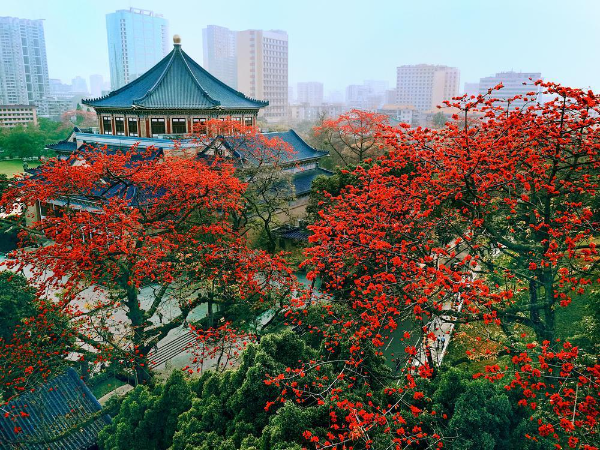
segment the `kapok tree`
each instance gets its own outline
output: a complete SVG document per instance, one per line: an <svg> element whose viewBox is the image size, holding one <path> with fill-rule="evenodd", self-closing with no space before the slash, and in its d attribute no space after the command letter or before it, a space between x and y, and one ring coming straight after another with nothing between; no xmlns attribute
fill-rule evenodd
<svg viewBox="0 0 600 450"><path fill-rule="evenodd" d="M210 159L217 157L223 158L234 165L236 177L248 185L242 195L243 207L232 214L234 227L241 232L254 229L263 233L267 239L267 249L272 255L275 251L277 242L273 229L290 219L290 204L295 198L291 172L284 170L294 164L291 162L294 151L291 146L278 137L270 137L262 133L255 126L247 126L238 121L212 119L203 124L197 124L189 137L200 149L199 158Z"/></svg>
<svg viewBox="0 0 600 450"><path fill-rule="evenodd" d="M353 110L334 119L324 119L321 124L314 128L315 135L323 139L332 155L335 165L348 166L361 163L366 159L381 155L384 151L384 142L380 137L381 127L388 124L388 116L381 114L357 109Z"/></svg>
<svg viewBox="0 0 600 450"><path fill-rule="evenodd" d="M390 151L372 163L360 165L353 171L354 181L335 197L329 196L320 219L312 228L314 245L308 252L311 276L322 275L325 290L333 297L324 315L330 322L320 327L333 350L347 340L353 343L345 357L355 372L368 345L382 350L390 341L392 331L410 320L422 321L423 342L415 345L407 332L394 335L395 342L406 336L405 352L410 356L426 355L417 365L420 376L429 377L436 373L429 348L436 335L427 324L435 316L445 324L478 321L503 328L505 335L499 348L512 354L526 344L520 336L529 331L546 346L554 344L556 307L568 307L571 298L598 282L598 258L594 240L598 225L597 210L599 127L598 98L594 93L538 82L555 99L542 105L530 102L525 108L507 111L490 95L455 102L464 115L440 130L389 128L381 132ZM372 404L349 407L349 416L363 418L335 439L359 438L368 442L367 430L374 426L390 427L393 433L403 406L392 402L393 408ZM586 420L571 419L571 435L577 434L580 443L590 444L597 432L597 424L581 411ZM591 399L570 405L593 413L598 394L597 380L589 374L575 381L571 386L591 386ZM415 438L402 429L397 438L404 444ZM343 395L332 381L329 392L338 397ZM515 367L506 367L516 379L520 376ZM321 360L302 370L314 369ZM477 120L470 120L469 113L475 113ZM550 385L550 378L541 381ZM490 367L491 374L499 368Z"/></svg>
<svg viewBox="0 0 600 450"><path fill-rule="evenodd" d="M600 107L595 93L538 82L552 100L543 104L534 103L535 94L517 98L526 102L524 108L507 110L506 105L493 98L493 91L488 96L469 99L464 98L450 105L460 110L453 123L438 131L411 131L400 139L396 130L392 130L390 144L400 148L411 148L421 155L420 171L431 170L431 181L421 188L426 192L437 193L441 221L437 224L438 245L446 247L442 254L448 261L470 269L473 275L484 280L492 298L499 300L474 306L467 302L466 306L475 316L483 314L486 320L498 322L509 336L515 328L508 324L521 324L533 331L538 342L556 338L556 310L569 304L573 296L584 294L597 279L598 260L595 239L598 228L598 171L600 164L598 153L598 131ZM470 118L483 116L481 124Z"/></svg>
<svg viewBox="0 0 600 450"><path fill-rule="evenodd" d="M105 149L87 148L66 161L55 160L43 166L38 175L21 181L3 197L3 205L9 209L42 206L47 215L28 229L28 248L15 251L7 263L13 270L28 269L40 295L44 295L61 309L69 311L77 328L78 354L90 361L123 365L122 375L132 383L145 382L150 378L148 352L172 330L186 324L191 311L202 303L217 301L213 285L227 286L228 299L256 301L258 311L275 300L264 292L270 291L272 277L252 272L250 252L232 229L230 221L231 213L241 207L240 197L245 187L233 174L233 166L220 160L211 163L177 157L165 158L156 150L139 151L135 148L121 152L109 152ZM271 269L283 268L278 261ZM255 255L265 260L267 255Z"/></svg>

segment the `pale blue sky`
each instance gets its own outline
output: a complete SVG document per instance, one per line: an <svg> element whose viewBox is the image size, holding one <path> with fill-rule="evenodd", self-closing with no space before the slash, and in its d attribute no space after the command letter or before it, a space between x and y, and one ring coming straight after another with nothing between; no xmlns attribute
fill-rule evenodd
<svg viewBox="0 0 600 450"><path fill-rule="evenodd" d="M284 29L289 34L289 79L291 86L299 81L323 81L326 91L344 89L347 84L358 84L367 79L389 80L391 88L395 83L395 69L398 65L424 63L457 66L461 71L461 84L504 70L541 71L544 78L572 86L600 90L600 0L362 0L211 0L0 0L0 15L34 19L44 19L50 77L69 82L76 74L86 77L98 72L108 79L108 62L105 23L105 14L131 6L156 11L169 20L170 34L180 34L185 51L202 64L202 28L209 24L225 26L235 30L250 29Z"/></svg>

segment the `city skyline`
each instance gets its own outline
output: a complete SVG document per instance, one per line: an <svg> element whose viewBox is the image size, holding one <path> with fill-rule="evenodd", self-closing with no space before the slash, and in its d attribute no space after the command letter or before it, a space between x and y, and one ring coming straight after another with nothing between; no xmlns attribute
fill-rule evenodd
<svg viewBox="0 0 600 450"><path fill-rule="evenodd" d="M289 85L307 81L317 81L324 84L326 94L369 79L384 79L393 86L398 65L435 64L457 67L461 72L461 91L465 82L472 82L505 71L541 72L545 79L583 88L600 89L600 63L589 56L583 47L575 46L560 36L576 34L591 47L600 43L600 37L593 19L600 13L600 4L582 0L574 2L571 16L563 24L559 1L505 2L505 9L472 1L461 2L460 7L436 1L416 6L407 2L375 2L375 8L363 12L359 3L354 1L320 3L308 1L302 7L262 0L258 6L235 1L227 8L209 4L203 5L202 18L189 13L193 3L183 1L173 6L152 0L129 2L107 0L101 4L63 0L51 3L30 0L24 2L3 5L2 15L31 19L44 19L50 77L67 82L79 75L87 79L93 74L101 74L105 79L109 78L105 23L105 14L131 7L149 9L164 16L169 22L169 34L180 34L188 53L199 62L203 60L202 29L210 24L235 29L283 29L289 34ZM526 23L526 27L516 26L517 31L501 32L511 20L515 25ZM72 15L64 15L65 10L78 11L82 20L74 20ZM570 54L569 64L559 57L568 50ZM552 28L560 18L562 23L560 33ZM77 62L72 59L72 54L78 54ZM78 37L66 40L66 35ZM358 57L362 64L355 64Z"/></svg>

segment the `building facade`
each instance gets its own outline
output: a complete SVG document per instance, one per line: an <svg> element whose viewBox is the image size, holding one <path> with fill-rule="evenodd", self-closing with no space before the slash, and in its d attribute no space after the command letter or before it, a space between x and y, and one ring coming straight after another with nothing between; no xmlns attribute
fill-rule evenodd
<svg viewBox="0 0 600 450"><path fill-rule="evenodd" d="M306 103L301 104L289 105L289 121L297 123L299 122L308 121L315 122L323 117L332 118L336 118L344 112L346 111L346 106L342 103L324 103L318 106L311 106Z"/></svg>
<svg viewBox="0 0 600 450"><path fill-rule="evenodd" d="M395 126L401 123L407 124L411 126L415 126L419 124L419 112L411 105L386 104L376 111L387 116L391 125Z"/></svg>
<svg viewBox="0 0 600 450"><path fill-rule="evenodd" d="M71 84L72 88L72 92L74 96L78 95L78 94L86 96L89 94L87 83L87 82L84 78L80 76L76 76L76 77L72 79L72 83Z"/></svg>
<svg viewBox="0 0 600 450"><path fill-rule="evenodd" d="M317 82L298 82L297 85L297 103L302 104L307 104L310 106L319 106L323 104L323 83Z"/></svg>
<svg viewBox="0 0 600 450"><path fill-rule="evenodd" d="M237 33L237 48L238 56L237 61L238 79L237 88L251 97L268 101L270 105L263 111L263 117L270 122L284 121L287 117L288 97L288 36L285 31L275 30L268 31L258 30L245 30Z"/></svg>
<svg viewBox="0 0 600 450"><path fill-rule="evenodd" d="M208 25L203 31L203 58L204 68L217 78L225 83L232 88L237 89L238 78L237 71L237 33L227 28L214 25Z"/></svg>
<svg viewBox="0 0 600 450"><path fill-rule="evenodd" d="M37 116L36 107L33 105L0 105L0 128L12 128L19 125L25 126L29 124L37 125Z"/></svg>
<svg viewBox="0 0 600 450"><path fill-rule="evenodd" d="M127 10L120 10L106 15L106 21L111 82L111 89L115 90L134 80L146 72L164 57L169 52L168 39L168 22L162 16L151 11L134 8Z"/></svg>
<svg viewBox="0 0 600 450"><path fill-rule="evenodd" d="M38 104L49 93L49 81L43 20L32 20L9 17L0 17L0 104L8 104L21 105Z"/></svg>
<svg viewBox="0 0 600 450"><path fill-rule="evenodd" d="M427 111L432 109L441 104L445 100L449 100L459 94L460 73L459 69L451 67L439 65L435 65L420 64L418 65L408 65L397 67L397 104L408 105L412 105L419 111Z"/></svg>
<svg viewBox="0 0 600 450"><path fill-rule="evenodd" d="M528 96L528 101L538 102L541 101L541 90L539 86L535 86L534 82L541 79L541 73L537 72L516 72L511 71L497 73L493 76L481 78L479 84L479 93L483 95L487 94L488 90L493 88L501 83L505 87L494 92L492 96L501 100L506 100L518 95L526 96L528 92L536 92L533 96ZM511 101L509 109L522 108L527 102L523 99Z"/></svg>
<svg viewBox="0 0 600 450"><path fill-rule="evenodd" d="M465 82L464 84L464 88L463 93L469 96L477 96L479 93L479 83L477 82Z"/></svg>

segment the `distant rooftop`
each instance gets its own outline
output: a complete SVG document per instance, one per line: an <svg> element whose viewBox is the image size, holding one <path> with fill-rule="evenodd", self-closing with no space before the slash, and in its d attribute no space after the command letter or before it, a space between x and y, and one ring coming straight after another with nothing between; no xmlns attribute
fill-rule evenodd
<svg viewBox="0 0 600 450"><path fill-rule="evenodd" d="M145 15L153 17L163 18L163 14L158 14L150 10L146 10L138 8L131 7L127 10L128 9L122 9L115 11L118 12L132 12L130 13Z"/></svg>

